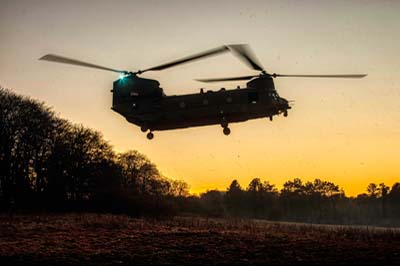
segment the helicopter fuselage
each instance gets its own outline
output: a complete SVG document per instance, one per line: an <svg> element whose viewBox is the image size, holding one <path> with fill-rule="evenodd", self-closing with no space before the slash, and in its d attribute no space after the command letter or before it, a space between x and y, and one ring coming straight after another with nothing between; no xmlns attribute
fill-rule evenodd
<svg viewBox="0 0 400 266"><path fill-rule="evenodd" d="M182 95L166 96L157 81L140 78L136 76L129 76L123 79L115 81L113 91L113 110L119 113L123 116L130 122L141 127L142 131L168 130L182 128L219 124L225 129L229 123L240 122L258 118L269 117L271 120L274 115L282 114L287 115L287 111L290 107L287 100L279 96L274 87L272 78L258 78L247 83L247 87L227 90L223 88L217 91L206 91L202 90L198 93Z"/></svg>
<svg viewBox="0 0 400 266"><path fill-rule="evenodd" d="M223 134L230 135L229 123L242 122L251 119L269 117L271 121L274 115L284 114L285 117L290 107L287 100L279 96L275 89L273 78L282 77L321 78L363 78L367 74L337 74L331 75L299 74L269 74L252 54L248 45L240 44L225 45L149 68L132 72L103 66L54 54L47 54L39 59L47 61L87 67L119 73L122 78L113 82L113 97L112 110L116 111L132 123L139 126L143 132L150 131L146 134L149 139L153 138L153 131L219 124L223 127ZM174 96L166 96L158 81L139 77L137 76L149 71L159 71L183 64L230 51L251 68L260 74L225 78L197 79L197 81L208 82L247 81L246 88L227 90L223 88L217 91L206 91L202 90L198 93Z"/></svg>

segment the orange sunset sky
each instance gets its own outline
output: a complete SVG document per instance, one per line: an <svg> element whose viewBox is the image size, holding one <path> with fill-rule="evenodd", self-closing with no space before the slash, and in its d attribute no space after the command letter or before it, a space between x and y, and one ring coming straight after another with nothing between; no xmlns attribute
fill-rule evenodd
<svg viewBox="0 0 400 266"><path fill-rule="evenodd" d="M100 131L117 152L135 149L148 156L167 177L183 180L190 184L192 192L197 193L210 189L225 189L235 177L244 188L252 178L259 177L280 186L287 180L299 177L306 181L316 178L330 180L340 185L349 196L362 193L370 182L384 182L390 186L400 178L400 1L175 1L100 1L0 0L0 85L45 102L61 116ZM276 117L272 123L266 118L230 125L232 132L230 136L224 136L219 125L178 130L155 132L155 138L150 142L138 128L110 109L112 81L119 77L114 73L40 61L36 60L45 54L54 53L107 66L135 71L225 44L248 43L268 72L291 74L339 74L368 73L365 79L276 79L275 84L281 97L296 101L288 117ZM200 88L217 89L221 87L232 88L246 83L235 82L212 84L203 84L192 80L196 78L258 74L229 54L215 57L159 72L145 73L143 77L157 79L168 95L198 92Z"/></svg>

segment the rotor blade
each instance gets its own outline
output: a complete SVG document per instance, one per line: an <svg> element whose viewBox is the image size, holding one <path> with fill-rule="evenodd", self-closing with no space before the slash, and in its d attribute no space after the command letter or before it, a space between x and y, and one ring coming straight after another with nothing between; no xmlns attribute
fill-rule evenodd
<svg viewBox="0 0 400 266"><path fill-rule="evenodd" d="M47 54L39 59L39 60L43 60L60 63L75 65L93 68L110 71L124 74L129 72L127 71L104 67L102 66L89 63L61 56L52 54Z"/></svg>
<svg viewBox="0 0 400 266"><path fill-rule="evenodd" d="M197 81L204 82L213 82L230 81L248 80L249 80L255 77L257 77L260 75L252 75L248 76L234 77L225 78L221 78L203 79L196 79Z"/></svg>
<svg viewBox="0 0 400 266"><path fill-rule="evenodd" d="M157 71L165 69L176 66L176 65L183 64L188 62L215 55L229 51L229 48L226 46L221 46L210 50L189 56L180 59L167 63L153 67L144 70L138 71L139 74L148 71Z"/></svg>
<svg viewBox="0 0 400 266"><path fill-rule="evenodd" d="M265 71L261 64L257 59L254 54L251 50L248 44L239 44L237 45L228 45L228 46L234 53L237 56L246 64L255 70L264 71Z"/></svg>
<svg viewBox="0 0 400 266"><path fill-rule="evenodd" d="M275 73L270 75L273 77L298 77L317 78L362 78L368 75L366 74L345 74L327 75L294 75L276 74Z"/></svg>

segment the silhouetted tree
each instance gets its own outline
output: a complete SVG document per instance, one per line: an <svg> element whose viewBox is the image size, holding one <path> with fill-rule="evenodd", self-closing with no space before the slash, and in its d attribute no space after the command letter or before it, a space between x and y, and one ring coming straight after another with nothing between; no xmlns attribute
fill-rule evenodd
<svg viewBox="0 0 400 266"><path fill-rule="evenodd" d="M52 111L43 104L26 97L19 96L8 90L0 89L0 129L0 170L1 195L7 204L14 202L18 205L23 205L23 203L30 203L34 204L34 194L42 193L46 184L45 176L46 168L45 162L50 153L52 146L52 135L57 120Z"/></svg>
<svg viewBox="0 0 400 266"><path fill-rule="evenodd" d="M319 221L336 215L336 203L338 199L337 197L341 197L341 192L338 186L333 183L328 181L324 181L320 179L316 179L312 182L307 182L304 186L304 191L309 205L312 219Z"/></svg>
<svg viewBox="0 0 400 266"><path fill-rule="evenodd" d="M216 190L210 190L200 195L200 199L201 205L206 214L210 216L215 216L217 217L224 216L226 213L223 200L223 192Z"/></svg>
<svg viewBox="0 0 400 266"><path fill-rule="evenodd" d="M386 216L387 210L386 212L387 206L387 198L390 188L383 183L380 183L378 188L379 192L379 196L381 201L381 209L382 217L385 218Z"/></svg>
<svg viewBox="0 0 400 266"><path fill-rule="evenodd" d="M390 206L390 211L392 216L398 218L400 218L400 184L399 182L395 182L397 183L393 184L391 189L389 193L388 194L388 198Z"/></svg>
<svg viewBox="0 0 400 266"><path fill-rule="evenodd" d="M62 170L68 177L66 184L66 193L67 199L76 200L90 199L95 189L99 183L105 183L100 179L105 177L105 170L102 166L113 160L114 154L109 144L104 141L100 133L80 126L72 126L64 136L64 143L63 150L66 154L61 163L62 165Z"/></svg>
<svg viewBox="0 0 400 266"><path fill-rule="evenodd" d="M247 195L247 202L249 205L249 209L254 217L264 218L269 216L271 211L274 206L274 201L277 195L277 190L274 185L271 184L267 181L263 183L259 178L254 178L249 184L246 191Z"/></svg>
<svg viewBox="0 0 400 266"><path fill-rule="evenodd" d="M169 188L166 180L163 180L158 170L154 164L145 156L136 151L127 151L129 152L122 153L117 156L117 163L121 166L122 172L122 182L121 184L123 189L130 191L133 193L150 194L156 195L159 194L168 194L168 190Z"/></svg>
<svg viewBox="0 0 400 266"><path fill-rule="evenodd" d="M367 192L369 196L369 197L374 198L378 197L379 191L379 190L378 186L374 183L370 183L367 187Z"/></svg>
<svg viewBox="0 0 400 266"><path fill-rule="evenodd" d="M233 180L228 188L226 193L225 196L225 204L229 213L230 214L235 216L240 215L244 213L244 192L239 183L237 180Z"/></svg>
<svg viewBox="0 0 400 266"><path fill-rule="evenodd" d="M189 195L189 185L185 182L181 180L168 180L169 184L169 188L168 195L178 197L188 197Z"/></svg>
<svg viewBox="0 0 400 266"><path fill-rule="evenodd" d="M281 199L283 203L285 216L289 219L304 219L305 215L307 211L307 207L305 195L305 188L300 178L296 178L291 181L285 182L281 191Z"/></svg>

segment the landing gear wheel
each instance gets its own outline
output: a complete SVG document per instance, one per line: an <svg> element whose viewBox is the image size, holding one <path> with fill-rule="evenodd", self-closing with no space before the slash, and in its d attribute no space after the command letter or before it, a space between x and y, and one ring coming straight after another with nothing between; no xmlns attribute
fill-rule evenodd
<svg viewBox="0 0 400 266"><path fill-rule="evenodd" d="M287 117L288 115L288 113L286 109L284 112L284 117Z"/></svg>
<svg viewBox="0 0 400 266"><path fill-rule="evenodd" d="M149 140L153 139L154 135L152 132L148 132L150 133L147 133L147 137Z"/></svg>
<svg viewBox="0 0 400 266"><path fill-rule="evenodd" d="M228 127L224 127L223 131L224 135L229 135L231 131Z"/></svg>
<svg viewBox="0 0 400 266"><path fill-rule="evenodd" d="M269 116L270 121L273 121L273 116Z"/></svg>
<svg viewBox="0 0 400 266"><path fill-rule="evenodd" d="M141 126L141 128L140 128L142 132L145 132L149 129L145 126Z"/></svg>

